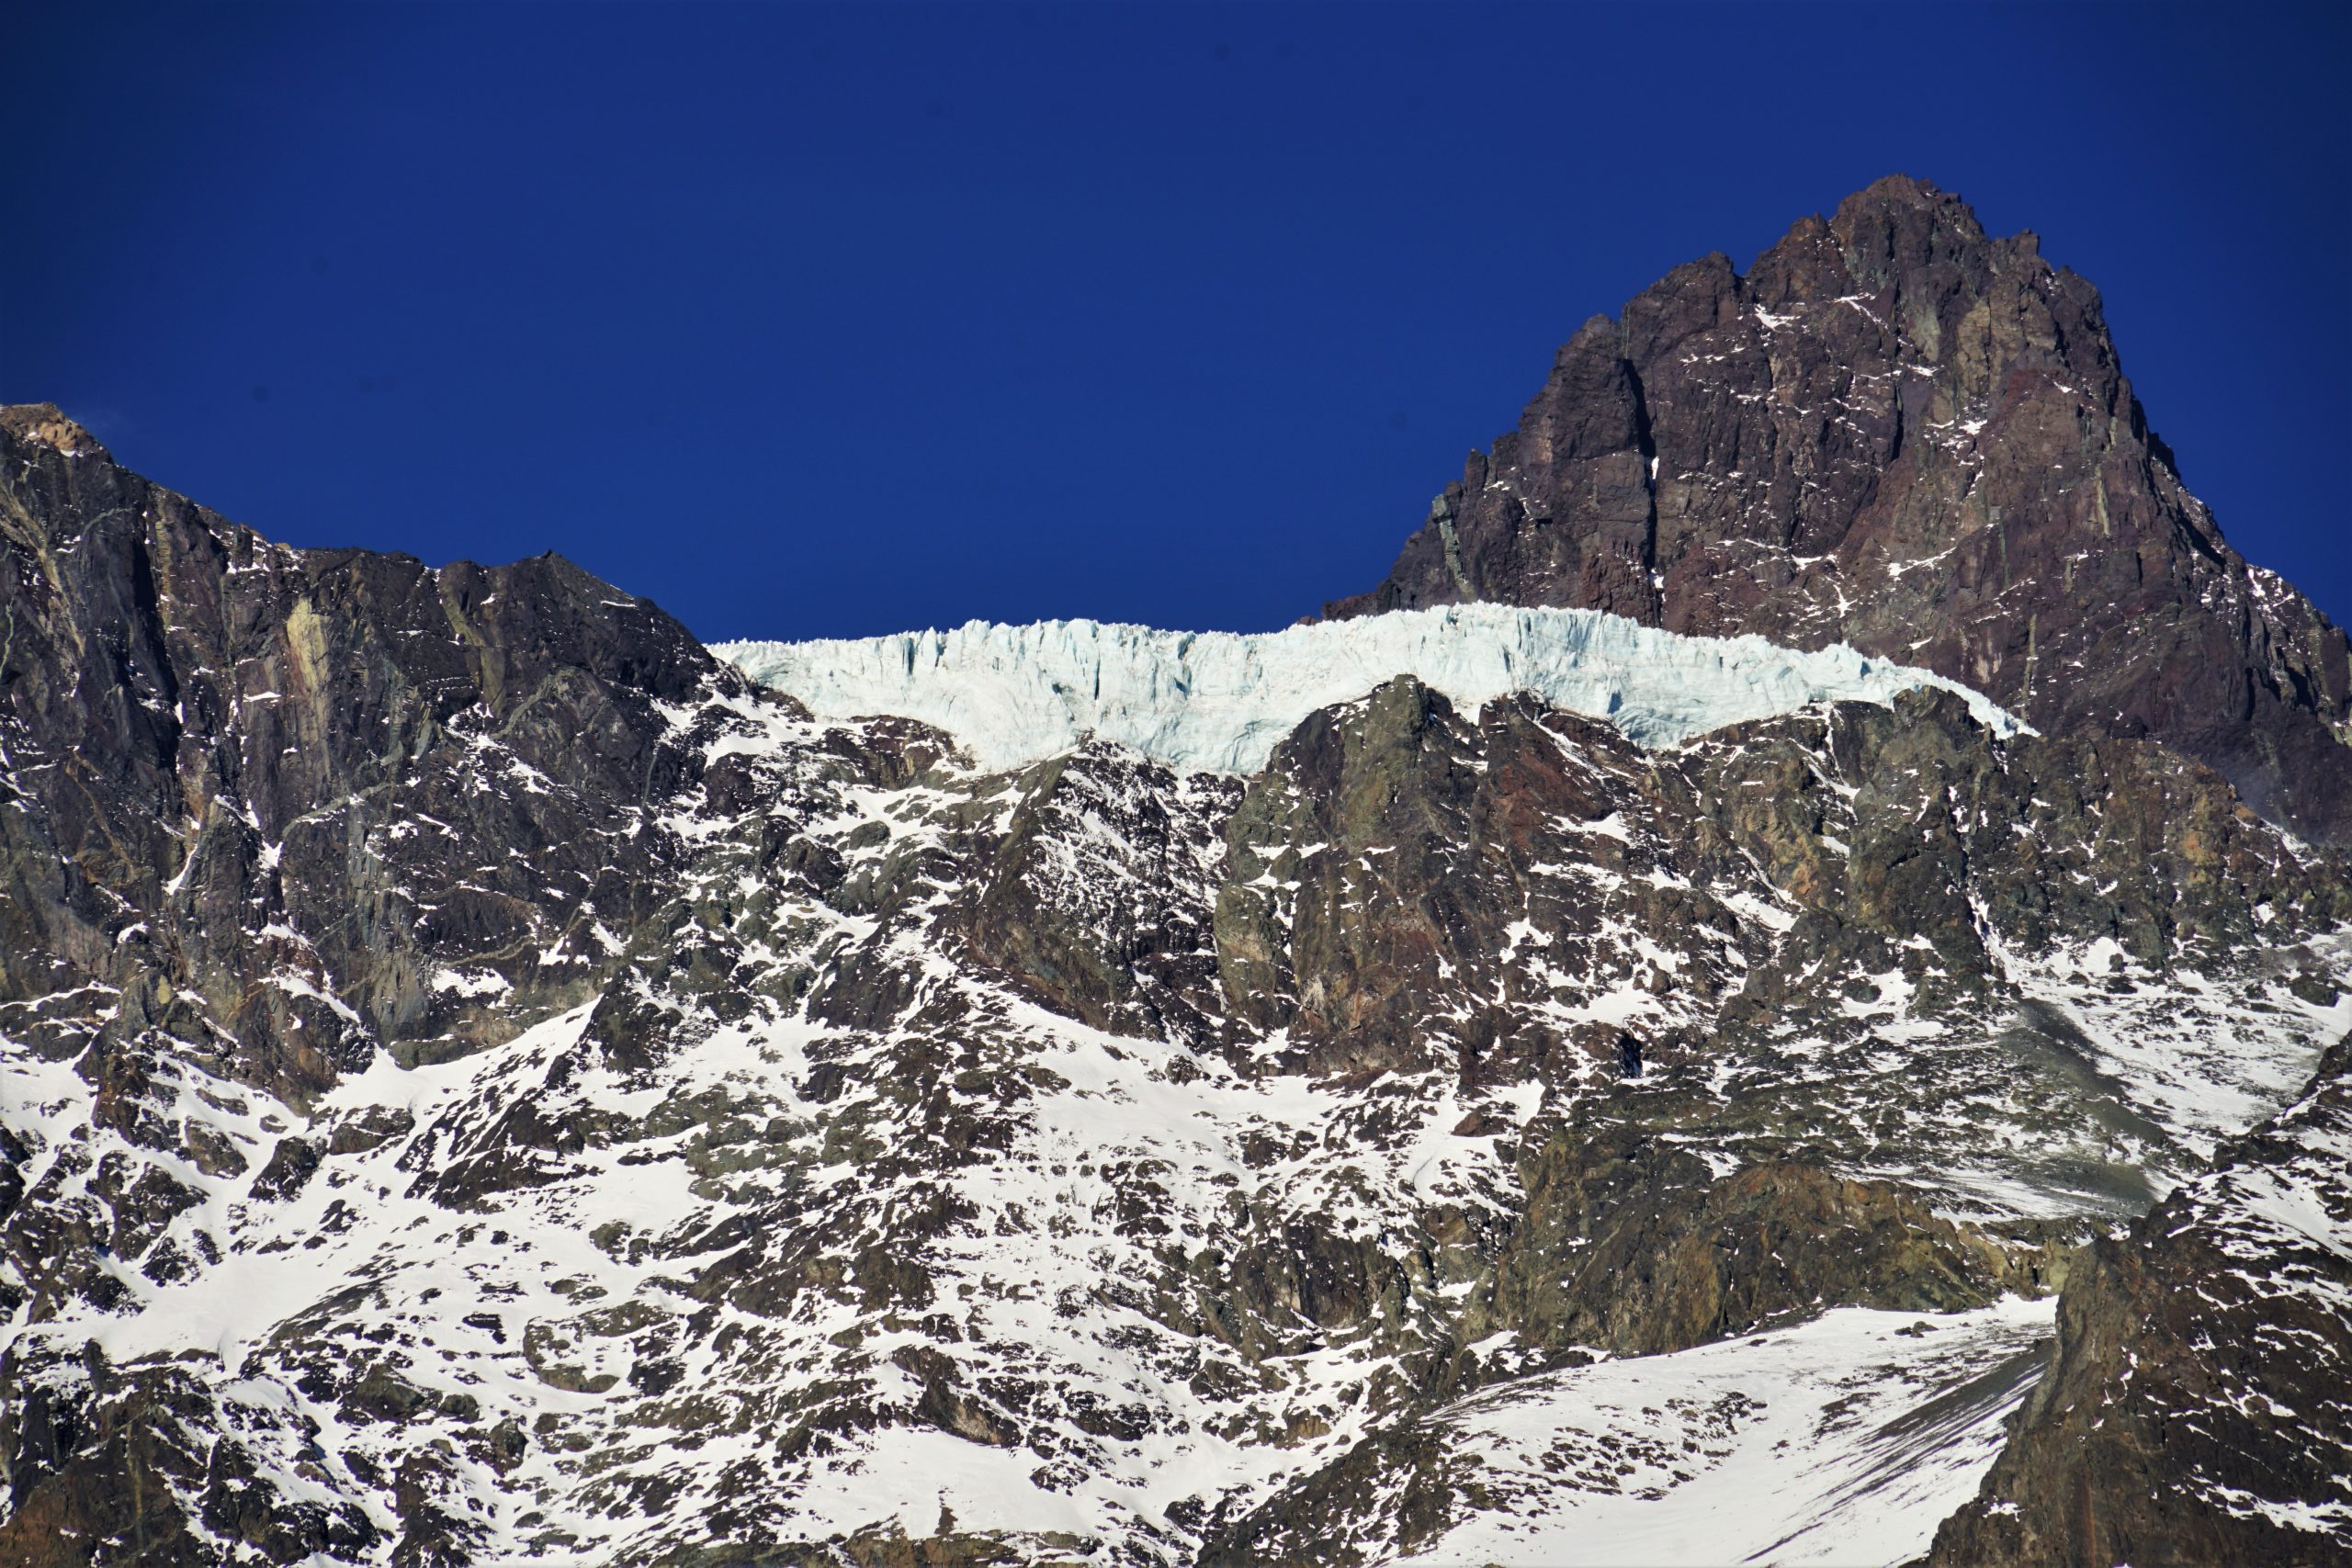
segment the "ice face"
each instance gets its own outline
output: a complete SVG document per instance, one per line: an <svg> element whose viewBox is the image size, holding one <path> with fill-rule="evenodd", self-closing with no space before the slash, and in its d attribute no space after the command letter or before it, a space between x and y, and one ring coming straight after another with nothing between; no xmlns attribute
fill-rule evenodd
<svg viewBox="0 0 2352 1568"><path fill-rule="evenodd" d="M1725 726L1841 698L1885 703L1905 689L1934 685L1962 694L1981 720L2007 734L2021 726L1980 694L1930 671L1876 660L1843 645L1806 653L1754 637L1684 637L1597 611L1471 604L1295 626L1270 634L1186 633L1078 620L1009 626L986 623L865 639L723 643L714 649L759 682L797 697L821 718L886 715L917 719L954 734L985 767L1015 767L1068 750L1090 734L1123 743L1181 770L1250 773L1262 768L1275 744L1312 711L1359 698L1398 674L1410 673L1465 708L1524 690L1560 708L1610 720L1638 743L1663 747Z"/></svg>

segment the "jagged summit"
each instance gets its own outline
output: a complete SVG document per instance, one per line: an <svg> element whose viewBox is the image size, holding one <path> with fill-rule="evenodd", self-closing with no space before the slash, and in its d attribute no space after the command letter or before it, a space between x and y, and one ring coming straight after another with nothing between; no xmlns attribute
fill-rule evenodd
<svg viewBox="0 0 2352 1568"><path fill-rule="evenodd" d="M1980 240L1986 235L1972 206L1962 197L1911 175L1898 172L1883 175L1841 199L1830 222L1849 227L1868 214L1882 214L1898 211L1928 213ZM1816 213L1799 220L1792 229L1824 221Z"/></svg>
<svg viewBox="0 0 2352 1568"><path fill-rule="evenodd" d="M1595 607L1689 634L1755 633L1799 649L1840 642L1964 681L2041 728L2154 737L2217 767L2256 809L2310 837L2335 842L2352 833L2352 658L2343 631L2274 575L2249 567L2180 480L2121 369L2095 288L2043 259L2032 233L1990 238L1964 202L1925 182L1894 175L1793 227L1742 276L1720 253L1677 268L1611 317L1593 317L1570 338L1519 423L1441 494L1377 589L1325 606L1330 617L1467 601Z"/></svg>

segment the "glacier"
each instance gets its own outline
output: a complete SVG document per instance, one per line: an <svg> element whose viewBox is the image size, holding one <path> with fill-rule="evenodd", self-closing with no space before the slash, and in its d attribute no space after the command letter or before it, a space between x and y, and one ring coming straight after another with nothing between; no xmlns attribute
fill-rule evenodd
<svg viewBox="0 0 2352 1568"><path fill-rule="evenodd" d="M1301 720L1317 709L1359 699L1387 681L1408 672L1472 713L1490 700L1527 691L1555 707L1610 721L1638 744L1663 748L1728 726L1840 699L1888 704L1902 691L1932 686L1962 695L1980 721L2005 735L2026 727L1977 691L1934 672L1869 657L1843 644L1804 652L1750 635L1727 638L1680 635L1599 611L1476 604L1302 625L1270 633L1179 632L1075 618L1015 626L989 623L859 639L723 642L711 647L754 681L796 698L821 720L888 716L919 720L953 735L985 769L1013 769L1070 750L1091 736L1121 743L1181 771L1254 774Z"/></svg>

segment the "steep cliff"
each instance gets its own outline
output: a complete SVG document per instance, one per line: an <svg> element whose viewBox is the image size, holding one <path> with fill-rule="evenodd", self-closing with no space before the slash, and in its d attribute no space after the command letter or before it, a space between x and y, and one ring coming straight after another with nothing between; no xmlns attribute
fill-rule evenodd
<svg viewBox="0 0 2352 1568"><path fill-rule="evenodd" d="M1679 267L1611 317L1593 317L1568 340L1519 423L1445 489L1377 589L1326 606L1333 617L1474 601L1598 608L1681 632L1753 634L1804 649L1838 642L1963 681L2041 729L2154 737L2217 768L2256 809L2316 840L2352 837L2352 672L2345 634L2278 576L2245 563L2183 480L2123 373L2094 287L2043 259L2032 233L1992 239L1962 201L1919 181L1894 175L1797 224L1743 276L1720 254Z"/></svg>

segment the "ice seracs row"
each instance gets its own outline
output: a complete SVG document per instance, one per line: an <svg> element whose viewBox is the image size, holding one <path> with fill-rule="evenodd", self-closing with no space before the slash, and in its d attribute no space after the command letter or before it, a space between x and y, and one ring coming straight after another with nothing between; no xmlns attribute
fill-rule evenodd
<svg viewBox="0 0 2352 1568"><path fill-rule="evenodd" d="M1012 626L987 623L871 638L720 643L713 649L759 682L794 696L822 719L887 715L920 720L953 734L989 769L1016 767L1069 750L1090 735L1126 745L1180 770L1252 774L1264 766L1275 745L1311 712L1360 698L1394 677L1409 673L1466 709L1524 690L1565 710L1606 718L1642 745L1668 746L1712 730L1838 699L1886 703L1902 691L1928 685L1959 693L1984 723L2007 735L2020 723L1981 694L1931 671L1868 657L1843 644L1804 652L1752 637L1686 637L1599 611L1476 604L1291 626L1271 634L1186 633L1076 619Z"/></svg>

